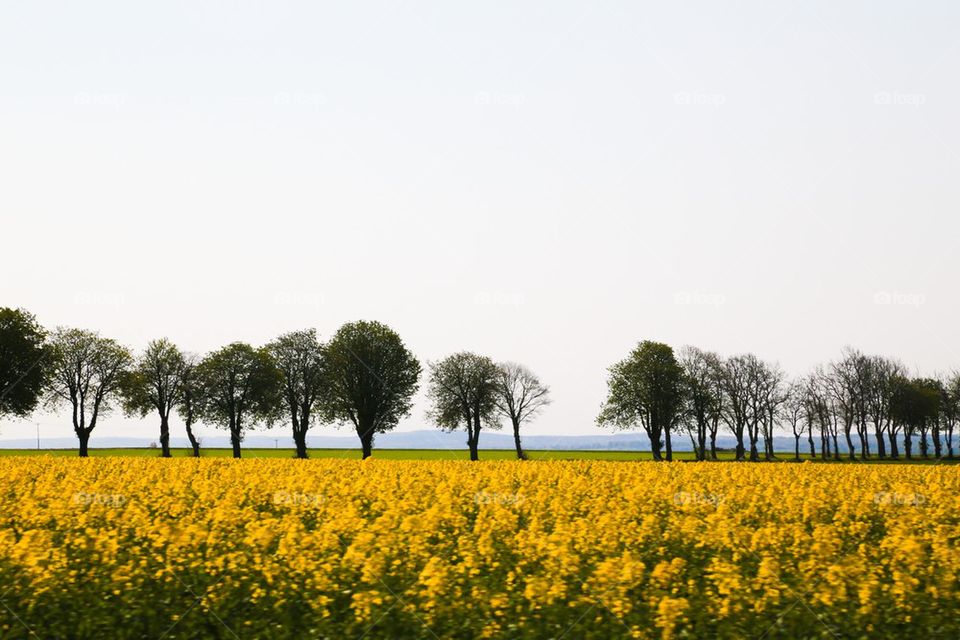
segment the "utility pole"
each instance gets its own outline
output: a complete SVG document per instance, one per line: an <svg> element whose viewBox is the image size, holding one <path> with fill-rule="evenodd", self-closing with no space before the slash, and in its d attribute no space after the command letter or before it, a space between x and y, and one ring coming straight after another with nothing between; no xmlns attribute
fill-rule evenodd
<svg viewBox="0 0 960 640"><path fill-rule="evenodd" d="M277 438L275 438L275 449L279 448L278 447L278 443L279 439Z"/></svg>

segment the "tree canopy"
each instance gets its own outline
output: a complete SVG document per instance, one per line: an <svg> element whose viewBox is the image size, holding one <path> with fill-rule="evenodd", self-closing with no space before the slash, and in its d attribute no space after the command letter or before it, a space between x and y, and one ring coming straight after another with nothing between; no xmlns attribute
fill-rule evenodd
<svg viewBox="0 0 960 640"><path fill-rule="evenodd" d="M46 333L31 313L21 309L0 308L0 416L9 415L24 417L30 414L36 406L43 392L46 367L44 345Z"/></svg>
<svg viewBox="0 0 960 640"><path fill-rule="evenodd" d="M420 363L406 347L397 333L384 324L374 321L359 321L343 324L326 346L328 391L323 406L326 417L341 424L349 423L353 425L361 442L363 458L370 457L375 434L392 430L404 416L409 415L421 371Z"/></svg>

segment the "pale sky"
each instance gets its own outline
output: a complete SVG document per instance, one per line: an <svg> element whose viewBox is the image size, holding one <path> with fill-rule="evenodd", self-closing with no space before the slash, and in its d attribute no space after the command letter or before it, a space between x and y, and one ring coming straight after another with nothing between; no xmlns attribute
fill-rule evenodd
<svg viewBox="0 0 960 640"><path fill-rule="evenodd" d="M526 3L102 2L21 2L0 6L0 212L4 236L0 306L27 307L45 324L89 327L138 349L164 335L199 353L239 339L259 345L284 331L314 326L325 339L347 320L376 319L393 326L423 363L463 349L525 363L552 386L554 402L529 433L593 434L608 367L644 338L732 353L751 351L798 374L837 355L844 344L898 357L924 374L960 366L957 242L960 148L960 4L949 2ZM157 419L127 421L118 415L103 421L93 435L155 435ZM69 417L42 416L47 437L70 437ZM402 429L429 428L423 394ZM0 424L0 438L31 437L33 425Z"/></svg>

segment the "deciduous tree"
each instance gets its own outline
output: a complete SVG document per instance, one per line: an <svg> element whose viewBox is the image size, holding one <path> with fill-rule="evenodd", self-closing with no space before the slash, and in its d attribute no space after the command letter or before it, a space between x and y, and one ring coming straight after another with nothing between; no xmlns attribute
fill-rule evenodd
<svg viewBox="0 0 960 640"><path fill-rule="evenodd" d="M463 426L467 432L467 442L472 462L479 459L478 450L480 433L484 424L494 428L500 427L495 418L497 413L500 390L501 372L490 358L467 352L459 352L430 365L429 389L428 394L431 404L428 414L441 428L451 431Z"/></svg>
<svg viewBox="0 0 960 640"><path fill-rule="evenodd" d="M105 338L94 332L79 329L57 328L51 336L47 361L49 366L48 397L52 404L69 403L72 411L72 424L79 441L79 456L87 457L90 435L97 425L98 419L109 412L119 393L122 382L133 360L129 351L114 340Z"/></svg>
<svg viewBox="0 0 960 640"><path fill-rule="evenodd" d="M281 395L283 400L280 412L290 420L297 458L307 458L306 435L308 430L313 424L317 415L316 410L327 387L328 382L326 374L324 347L318 340L314 329L285 333L266 346L281 374Z"/></svg>
<svg viewBox="0 0 960 640"><path fill-rule="evenodd" d="M47 366L44 360L44 342L46 333L31 313L21 309L0 308L0 417L7 415L26 417L33 411L43 393Z"/></svg>
<svg viewBox="0 0 960 640"><path fill-rule="evenodd" d="M207 355L197 366L195 374L200 393L199 414L205 422L229 430L234 458L241 458L241 443L246 429L258 422L267 420L276 407L280 385L280 374L266 349L256 349L246 343L236 342Z"/></svg>
<svg viewBox="0 0 960 640"><path fill-rule="evenodd" d="M650 440L653 458L658 461L664 457L662 453L665 444L667 461L672 459L671 429L678 423L683 407L683 370L678 363L670 346L659 342L643 341L630 354L627 358L613 365L609 370L607 399L598 417L598 424L620 429L628 429L640 424Z"/></svg>
<svg viewBox="0 0 960 640"><path fill-rule="evenodd" d="M353 424L361 442L363 459L371 455L375 434L387 432L395 427L401 418L409 415L421 370L419 362L406 347L398 334L384 324L373 321L359 321L343 325L326 346L329 389L323 403L325 416L333 422Z"/></svg>
<svg viewBox="0 0 960 640"><path fill-rule="evenodd" d="M521 444L520 431L523 424L537 415L545 407L551 403L549 388L541 383L539 379L531 370L517 363L507 362L498 365L497 390L495 401L499 412L509 420L512 426L516 451L518 459L526 459Z"/></svg>
<svg viewBox="0 0 960 640"><path fill-rule="evenodd" d="M176 345L166 338L151 341L145 350L138 358L125 378L122 386L125 407L128 413L135 413L143 417L155 410L160 416L160 440L162 457L170 457L170 441L169 422L171 411L181 402L185 372L187 364L183 354Z"/></svg>

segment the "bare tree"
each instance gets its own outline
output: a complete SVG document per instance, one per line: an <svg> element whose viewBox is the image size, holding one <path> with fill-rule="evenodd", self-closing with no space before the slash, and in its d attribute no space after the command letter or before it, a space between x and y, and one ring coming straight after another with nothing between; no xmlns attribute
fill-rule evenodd
<svg viewBox="0 0 960 640"><path fill-rule="evenodd" d="M714 403L709 406L708 417L708 432L710 443L710 460L717 460L717 448L716 443L719 427L723 420L727 400L724 390L724 364L719 355L713 352L707 352L705 356L709 370L709 383Z"/></svg>
<svg viewBox="0 0 960 640"><path fill-rule="evenodd" d="M72 409L72 424L79 441L79 455L87 458L89 438L100 417L108 413L119 392L121 384L132 359L130 352L114 340L105 338L94 332L60 327L54 331L50 340L48 363L48 400L53 404L69 402Z"/></svg>
<svg viewBox="0 0 960 640"><path fill-rule="evenodd" d="M755 373L753 363L756 357L748 355L729 357L724 361L722 379L723 390L726 401L724 405L724 421L736 440L735 460L744 460L746 451L744 444L745 431L752 437L751 425L755 425L753 406L753 377ZM755 440L751 440L753 448L755 453Z"/></svg>
<svg viewBox="0 0 960 640"><path fill-rule="evenodd" d="M711 458L716 459L716 429L720 415L719 406L722 401L719 387L716 383L716 363L720 359L715 355L691 346L686 346L680 350L678 362L683 370L683 396L684 404L680 423L687 428L697 460L707 460L707 440L709 434L711 447Z"/></svg>
<svg viewBox="0 0 960 640"><path fill-rule="evenodd" d="M837 446L837 434L835 416L832 399L827 386L827 375L821 366L807 377L807 391L808 413L810 422L816 425L820 434L821 446L821 458L825 460L839 457Z"/></svg>
<svg viewBox="0 0 960 640"><path fill-rule="evenodd" d="M763 436L765 453L765 459L770 460L775 458L773 445L775 428L781 407L788 399L788 389L785 385L785 374L777 363L770 364L761 361L758 372L757 389L760 400L760 408L759 413Z"/></svg>
<svg viewBox="0 0 960 640"><path fill-rule="evenodd" d="M869 361L869 383L866 390L867 397L866 402L869 421L873 424L879 459L884 459L887 454L887 444L884 437L889 435L889 452L891 457L897 458L897 451L896 434L889 432L891 422L890 415L890 401L893 391L893 381L896 376L905 374L905 368L897 361L880 356L870 356Z"/></svg>
<svg viewBox="0 0 960 640"><path fill-rule="evenodd" d="M800 462L800 440L804 433L805 428L809 428L809 420L805 421L808 415L807 391L803 382L793 382L786 388L785 399L782 408L781 414L785 421L791 428L795 441L795 460ZM812 447L812 435L810 441Z"/></svg>
<svg viewBox="0 0 960 640"><path fill-rule="evenodd" d="M848 457L851 461L856 459L856 449L851 436L852 430L857 418L858 393L859 391L854 359L845 357L838 361L831 363L828 373L825 377L826 387L831 398L834 416L842 427L848 449Z"/></svg>
<svg viewBox="0 0 960 640"><path fill-rule="evenodd" d="M542 384L534 373L522 365L510 362L498 364L498 373L496 381L496 393L494 401L499 412L511 421L517 457L522 460L527 458L521 447L520 430L523 423L534 417L545 407L551 403L548 387Z"/></svg>

